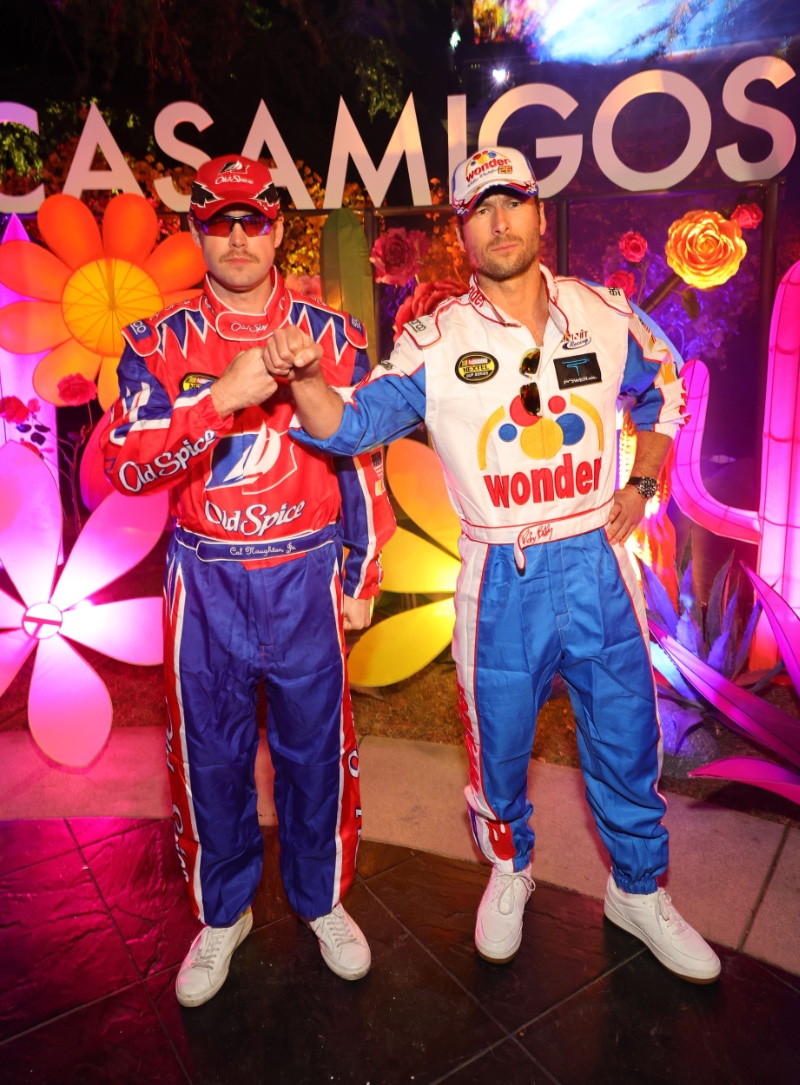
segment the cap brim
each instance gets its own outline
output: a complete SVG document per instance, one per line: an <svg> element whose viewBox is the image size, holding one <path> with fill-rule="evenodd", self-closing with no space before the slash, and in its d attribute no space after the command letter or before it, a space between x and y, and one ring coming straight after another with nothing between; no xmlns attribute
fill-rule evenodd
<svg viewBox="0 0 800 1085"><path fill-rule="evenodd" d="M479 202L493 192L500 191L512 191L527 198L531 198L538 195L538 190L532 192L524 186L509 182L504 183L492 182L481 188L473 195L469 201L453 207L457 215L463 216L471 212Z"/></svg>
<svg viewBox="0 0 800 1085"><path fill-rule="evenodd" d="M227 208L236 207L250 208L274 221L280 212L280 204L268 205L255 200L242 198L238 193L236 197L218 199L207 202L202 206L190 203L190 211L199 220L205 222Z"/></svg>

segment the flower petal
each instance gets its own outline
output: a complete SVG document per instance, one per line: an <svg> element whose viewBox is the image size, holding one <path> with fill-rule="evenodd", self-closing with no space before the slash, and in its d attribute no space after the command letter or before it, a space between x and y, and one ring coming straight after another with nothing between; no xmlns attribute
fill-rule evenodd
<svg viewBox="0 0 800 1085"><path fill-rule="evenodd" d="M69 269L56 257L42 246L22 241L10 241L0 246L0 282L21 295L45 301L60 302L63 288L69 277Z"/></svg>
<svg viewBox="0 0 800 1085"><path fill-rule="evenodd" d="M114 489L103 469L104 457L99 445L100 434L106 429L110 419L108 410L95 426L85 444L79 470L81 498L85 506L92 512Z"/></svg>
<svg viewBox="0 0 800 1085"><path fill-rule="evenodd" d="M169 237L159 244L147 261L143 265L143 270L152 277L162 294L185 290L196 285L203 279L206 269L201 252L189 233L182 232Z"/></svg>
<svg viewBox="0 0 800 1085"><path fill-rule="evenodd" d="M53 347L69 338L71 334L63 318L60 305L52 302L34 301L17 301L0 309L0 346L13 353L36 353Z"/></svg>
<svg viewBox="0 0 800 1085"><path fill-rule="evenodd" d="M166 492L128 498L115 491L95 510L77 539L52 598L53 604L63 611L114 581L142 560L157 542L165 526L168 503Z"/></svg>
<svg viewBox="0 0 800 1085"><path fill-rule="evenodd" d="M158 219L152 207L144 197L129 193L124 193L113 198L109 203L104 213L102 227L103 245L107 257L117 257L138 265L143 264L155 245L158 232Z"/></svg>
<svg viewBox="0 0 800 1085"><path fill-rule="evenodd" d="M164 294L164 303L165 307L170 305L175 304L198 297L202 294L202 288L178 290Z"/></svg>
<svg viewBox="0 0 800 1085"><path fill-rule="evenodd" d="M0 448L0 560L26 606L49 599L61 544L62 513L58 487L48 468L38 455L16 442L9 442Z"/></svg>
<svg viewBox="0 0 800 1085"><path fill-rule="evenodd" d="M66 406L58 390L58 383L65 377L72 374L79 374L89 380L95 380L101 361L100 356L70 337L40 360L33 373L33 381L34 389L41 398L58 406Z"/></svg>
<svg viewBox="0 0 800 1085"><path fill-rule="evenodd" d="M98 381L98 400L104 411L108 410L120 395L119 384L117 374L117 368L119 364L119 357L111 357L106 356L102 357Z"/></svg>
<svg viewBox="0 0 800 1085"><path fill-rule="evenodd" d="M47 198L39 208L37 219L42 236L48 246L69 268L73 270L88 262L103 258L103 248L99 229L92 213L86 204L74 197L62 193Z"/></svg>
<svg viewBox="0 0 800 1085"><path fill-rule="evenodd" d="M160 595L116 601L104 604L81 606L64 612L61 634L121 662L138 665L157 665L163 662L162 623L162 600Z"/></svg>
<svg viewBox="0 0 800 1085"><path fill-rule="evenodd" d="M37 643L36 639L29 636L21 629L0 633L0 697L4 693Z"/></svg>
<svg viewBox="0 0 800 1085"><path fill-rule="evenodd" d="M0 589L0 629L5 629L12 628L16 629L21 628L22 618L26 608L17 600L12 597Z"/></svg>
<svg viewBox="0 0 800 1085"><path fill-rule="evenodd" d="M350 682L354 685L367 687L389 685L402 680L417 672L438 656L451 641L455 622L455 611L452 598L396 614L368 629L355 646L348 657L348 670Z"/></svg>
<svg viewBox="0 0 800 1085"><path fill-rule="evenodd" d="M453 554L458 554L457 542L460 534L460 525L446 491L442 470L437 457L433 451L421 442L408 439L403 439L391 444L387 452L387 474L392 493L408 516L438 543Z"/></svg>
<svg viewBox="0 0 800 1085"><path fill-rule="evenodd" d="M433 593L454 592L461 562L426 540L398 526L395 533L383 549L381 555L381 565L383 569L382 589L398 593Z"/></svg>
<svg viewBox="0 0 800 1085"><path fill-rule="evenodd" d="M112 705L107 689L93 668L59 635L40 641L32 678L29 697L29 724L33 738L48 757L60 763L75 766L87 765L100 753L109 735L112 717Z"/></svg>

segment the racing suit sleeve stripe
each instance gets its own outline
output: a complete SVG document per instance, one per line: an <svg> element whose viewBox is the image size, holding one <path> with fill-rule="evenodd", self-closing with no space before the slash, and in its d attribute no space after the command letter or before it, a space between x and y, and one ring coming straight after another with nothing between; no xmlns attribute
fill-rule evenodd
<svg viewBox="0 0 800 1085"><path fill-rule="evenodd" d="M173 486L189 467L210 455L211 447L233 427L233 416L223 420L216 411L207 386L180 394L173 403L164 387L141 356L126 345L118 370L121 397L112 406L109 420L100 438L106 474L113 485L122 492L153 492Z"/></svg>
<svg viewBox="0 0 800 1085"><path fill-rule="evenodd" d="M684 421L685 388L678 374L670 349L662 339L656 337L635 313L628 322L628 351L620 393L634 396L635 402L630 411L631 418L638 429L655 431L673 437Z"/></svg>

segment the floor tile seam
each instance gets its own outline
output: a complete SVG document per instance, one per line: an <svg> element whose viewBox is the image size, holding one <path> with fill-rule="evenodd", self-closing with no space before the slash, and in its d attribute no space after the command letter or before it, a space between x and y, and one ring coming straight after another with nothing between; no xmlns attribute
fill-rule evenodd
<svg viewBox="0 0 800 1085"><path fill-rule="evenodd" d="M575 990L536 1015L528 1021L518 1026L515 1030L515 1035L540 1022L549 1015L600 983L605 981L618 971L628 966L634 961L648 953L647 947L642 946L623 961L602 972Z"/></svg>
<svg viewBox="0 0 800 1085"><path fill-rule="evenodd" d="M0 1051L6 1046L17 1040L25 1037L57 1022L70 1017L82 1011L96 1006L145 984L143 977L135 981L121 986L100 996L64 1010L49 1017L42 1021L28 1027L13 1035L0 1040Z"/></svg>
<svg viewBox="0 0 800 1085"><path fill-rule="evenodd" d="M130 946L124 936L108 902L103 893L89 862L88 857L84 854L82 846L78 844L78 852L85 865L88 874L115 930L123 945L126 953L137 975L143 980L147 978L138 966ZM85 845L89 847L94 845Z"/></svg>
<svg viewBox="0 0 800 1085"><path fill-rule="evenodd" d="M750 957L755 960L776 979L780 981L791 990L800 995L800 973L791 972L773 963ZM792 977L795 982L786 979L784 973ZM773 970L779 969L780 975Z"/></svg>
<svg viewBox="0 0 800 1085"><path fill-rule="evenodd" d="M163 1019L156 1002L151 993L147 982L142 980L145 996L151 1006L160 1027L166 1037L168 1045L174 1056L185 1078L188 1085L193 1085L193 1081L178 1051L166 1022ZM179 967L179 965L175 967L176 972Z"/></svg>
<svg viewBox="0 0 800 1085"><path fill-rule="evenodd" d="M561 1085L560 1081L541 1063L533 1055L520 1041L514 1033L495 1042L473 1056L465 1060L442 1076L435 1079L429 1085L438 1085L451 1079L456 1074L479 1060L492 1051L509 1042L519 1049L521 1055L525 1057L527 1061L532 1062L539 1071L554 1085Z"/></svg>
<svg viewBox="0 0 800 1085"><path fill-rule="evenodd" d="M373 892L369 884L365 884L365 888L373 898L400 926L428 957L432 960L439 970L455 983L458 988L467 996L474 1005L480 1009L484 1017L499 1027L503 1034L503 1038L511 1038L514 1034L495 1015L488 1011L478 998L418 937L388 906L384 901Z"/></svg>
<svg viewBox="0 0 800 1085"><path fill-rule="evenodd" d="M377 871L370 875L366 876L360 873L356 870L357 877L364 885L375 878L387 873L401 869L405 865L424 853L416 850L412 850L412 854L400 860L393 865Z"/></svg>
<svg viewBox="0 0 800 1085"><path fill-rule="evenodd" d="M771 862L755 901L748 915L740 938L735 947L737 952L742 952L750 935L753 925L773 878L789 835L789 826L785 825Z"/></svg>

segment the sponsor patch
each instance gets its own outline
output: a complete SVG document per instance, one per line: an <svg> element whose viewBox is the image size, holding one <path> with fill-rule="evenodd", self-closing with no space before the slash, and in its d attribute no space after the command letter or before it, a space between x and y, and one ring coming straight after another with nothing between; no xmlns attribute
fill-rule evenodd
<svg viewBox="0 0 800 1085"><path fill-rule="evenodd" d="M602 375L596 353L589 353L581 356L556 357L554 361L559 388L566 389L592 383L601 383Z"/></svg>
<svg viewBox="0 0 800 1085"><path fill-rule="evenodd" d="M470 352L459 356L455 366L455 374L461 381L471 384L478 384L488 381L497 373L499 366L497 360L491 355L478 352Z"/></svg>
<svg viewBox="0 0 800 1085"><path fill-rule="evenodd" d="M562 349L569 351L580 350L585 350L591 342L591 336L587 330L582 329L577 332L573 333L566 337L562 345Z"/></svg>
<svg viewBox="0 0 800 1085"><path fill-rule="evenodd" d="M418 333L426 330L426 323L416 317L406 322L407 326Z"/></svg>
<svg viewBox="0 0 800 1085"><path fill-rule="evenodd" d="M205 386L214 382L218 379L216 376L195 372L185 374L181 381L180 388L181 392L192 391Z"/></svg>

